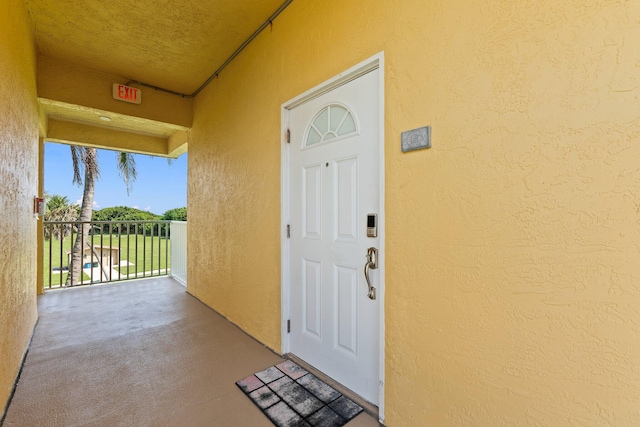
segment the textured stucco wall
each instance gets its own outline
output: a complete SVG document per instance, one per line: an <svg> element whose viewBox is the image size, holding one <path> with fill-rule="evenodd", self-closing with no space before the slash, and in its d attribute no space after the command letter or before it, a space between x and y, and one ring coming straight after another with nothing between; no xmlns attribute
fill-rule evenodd
<svg viewBox="0 0 640 427"><path fill-rule="evenodd" d="M320 2L295 2L196 99L189 162L189 290L271 347L279 349L280 283L280 104L380 50L385 52L386 254L386 424L390 426L640 425L640 270L638 241L640 192L640 4L636 2L579 1L509 1L335 0ZM428 124L432 126L433 149L404 154L400 152L400 132Z"/></svg>
<svg viewBox="0 0 640 427"><path fill-rule="evenodd" d="M0 271L0 411L4 409L37 318L36 297L37 245L36 222L32 214L33 197L38 193L38 118L36 98L35 63L35 52L26 12L22 0L4 0L0 9L0 216L0 257L2 267Z"/></svg>
<svg viewBox="0 0 640 427"><path fill-rule="evenodd" d="M37 62L37 82L38 96L44 98L76 105L98 109L187 127L192 124L192 100L163 92L143 87L141 89L143 100L141 104L132 104L113 99L111 86L115 83L126 84L128 78L98 71L41 55ZM105 37L110 43L114 43L109 38Z"/></svg>

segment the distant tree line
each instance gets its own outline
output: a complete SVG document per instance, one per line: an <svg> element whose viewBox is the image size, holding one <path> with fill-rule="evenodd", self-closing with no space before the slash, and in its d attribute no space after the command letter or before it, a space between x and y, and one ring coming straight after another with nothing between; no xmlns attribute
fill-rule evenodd
<svg viewBox="0 0 640 427"><path fill-rule="evenodd" d="M123 206L115 206L93 211L92 216L92 221L147 221L160 220L161 216L149 212L134 208Z"/></svg>
<svg viewBox="0 0 640 427"><path fill-rule="evenodd" d="M105 221L116 222L116 224L108 225L101 225L96 231L106 233L131 234L158 235L165 236L166 225L148 224L141 225L137 224L117 224L118 222L127 221L156 221L160 220L179 221L187 221L187 211L186 207L170 209L162 215L157 215L147 211L124 206L118 206L101 209L93 212L92 221Z"/></svg>
<svg viewBox="0 0 640 427"><path fill-rule="evenodd" d="M92 217L92 221L147 221L162 220L185 221L187 220L187 208L185 207L167 210L163 215L157 215L153 213L134 208L123 206L115 206L94 211Z"/></svg>
<svg viewBox="0 0 640 427"><path fill-rule="evenodd" d="M168 210L164 213L161 219L163 220L180 221L187 221L187 209L186 207L182 207L180 208L176 208Z"/></svg>
<svg viewBox="0 0 640 427"><path fill-rule="evenodd" d="M159 220L176 221L187 221L187 208L185 207L171 209L160 215L134 208L123 206L116 206L93 211L91 221L107 221L111 222L134 221L155 221ZM73 222L79 220L80 212L80 206L70 203L66 196L45 194L47 210L44 221L58 221ZM155 235L166 236L165 225L160 226L149 224L142 225L128 224L114 224L95 227L91 232L95 233L134 234ZM45 227L45 239L66 237L77 230L69 224L61 224L55 226Z"/></svg>

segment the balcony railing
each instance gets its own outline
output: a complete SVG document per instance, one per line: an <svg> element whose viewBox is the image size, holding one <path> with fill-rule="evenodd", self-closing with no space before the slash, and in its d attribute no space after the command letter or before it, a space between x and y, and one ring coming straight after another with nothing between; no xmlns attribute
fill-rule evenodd
<svg viewBox="0 0 640 427"><path fill-rule="evenodd" d="M96 221L80 222L44 221L44 276L43 284L46 289L103 283L166 275L170 274L172 255L185 258L181 262L185 266L180 278L186 284L186 242L180 242L182 237L186 238L186 223L175 222L177 246L184 247L184 253L172 250L172 221Z"/></svg>
<svg viewBox="0 0 640 427"><path fill-rule="evenodd" d="M187 221L172 221L171 224L171 275L172 277L186 286L187 282Z"/></svg>

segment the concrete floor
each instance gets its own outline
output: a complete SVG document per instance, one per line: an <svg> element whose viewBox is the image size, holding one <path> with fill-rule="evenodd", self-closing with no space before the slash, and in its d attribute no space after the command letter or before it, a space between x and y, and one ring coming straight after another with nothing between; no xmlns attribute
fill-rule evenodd
<svg viewBox="0 0 640 427"><path fill-rule="evenodd" d="M239 329L185 292L185 288L169 278L160 278L48 292L39 298L38 304L40 317L15 395L8 409L3 427L18 426L271 426L270 422L236 386L235 381L284 360L248 336ZM379 426L375 419L363 413L349 423L349 427Z"/></svg>

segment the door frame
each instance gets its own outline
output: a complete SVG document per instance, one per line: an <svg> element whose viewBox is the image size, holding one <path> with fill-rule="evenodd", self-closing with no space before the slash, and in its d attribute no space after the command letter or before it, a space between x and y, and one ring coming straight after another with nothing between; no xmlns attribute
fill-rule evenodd
<svg viewBox="0 0 640 427"><path fill-rule="evenodd" d="M287 330L287 322L290 318L291 308L290 258L291 252L291 241L287 236L287 226L290 222L290 146L287 142L287 131L289 123L290 110L310 100L325 94L336 88L356 79L374 70L379 69L379 105L378 112L379 134L379 162L380 180L379 184L380 206L378 221L378 227L381 237L379 241L379 275L380 281L377 287L377 297L379 301L379 407L379 419L384 421L385 359L385 220L385 200L384 111L384 52L380 52L343 72L291 99L281 105L281 350L282 354L290 353L290 335Z"/></svg>

